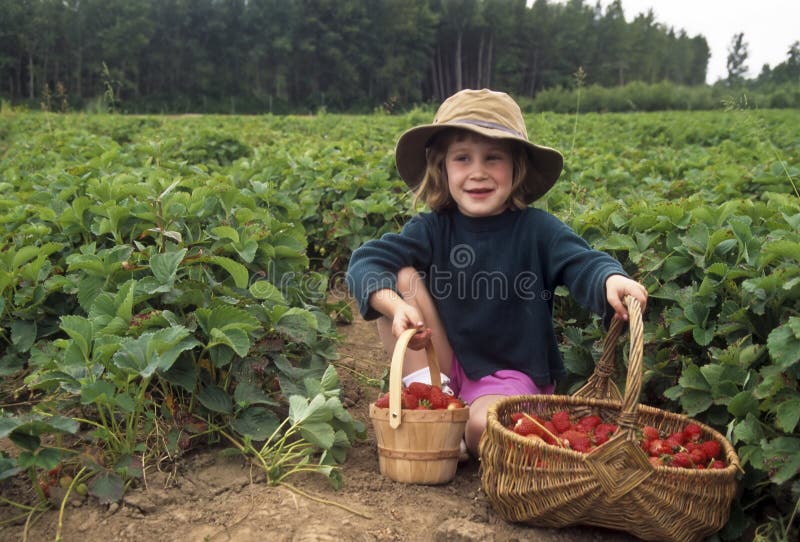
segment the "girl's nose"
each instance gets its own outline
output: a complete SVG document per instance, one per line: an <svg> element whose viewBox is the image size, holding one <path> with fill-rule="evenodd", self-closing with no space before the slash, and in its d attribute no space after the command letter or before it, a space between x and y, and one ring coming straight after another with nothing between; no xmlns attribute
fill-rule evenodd
<svg viewBox="0 0 800 542"><path fill-rule="evenodd" d="M488 177L486 169L484 166L483 162L479 161L474 161L472 169L470 172L470 177L474 179L484 179Z"/></svg>

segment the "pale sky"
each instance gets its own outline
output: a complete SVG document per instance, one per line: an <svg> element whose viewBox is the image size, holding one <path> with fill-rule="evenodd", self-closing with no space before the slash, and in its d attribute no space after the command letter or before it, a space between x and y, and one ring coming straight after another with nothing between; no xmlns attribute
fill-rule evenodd
<svg viewBox="0 0 800 542"><path fill-rule="evenodd" d="M800 0L621 0L626 20L631 21L640 13L645 13L652 7L656 22L679 31L683 28L690 37L700 34L705 37L711 52L707 72L707 82L712 83L727 76L726 65L729 47L734 35L743 32L749 55L745 64L749 69L746 77L757 77L765 63L773 67L786 61L791 43L800 40ZM586 0L585 4L592 6L598 1L604 9L613 0Z"/></svg>

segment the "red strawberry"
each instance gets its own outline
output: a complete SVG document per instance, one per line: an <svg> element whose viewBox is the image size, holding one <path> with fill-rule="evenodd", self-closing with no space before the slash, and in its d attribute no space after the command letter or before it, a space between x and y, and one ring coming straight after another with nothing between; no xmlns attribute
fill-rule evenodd
<svg viewBox="0 0 800 542"><path fill-rule="evenodd" d="M675 454L672 458L671 465L676 467L685 468L691 468L694 466L690 457L688 453L684 452L680 452Z"/></svg>
<svg viewBox="0 0 800 542"><path fill-rule="evenodd" d="M446 395L440 388L436 387L430 387L429 394L429 400L431 409L446 409L449 402L450 396Z"/></svg>
<svg viewBox="0 0 800 542"><path fill-rule="evenodd" d="M594 440L595 444L600 445L608 441L609 437L617 431L617 426L613 424L601 424L594 428Z"/></svg>
<svg viewBox="0 0 800 542"><path fill-rule="evenodd" d="M672 433L668 437L668 439L670 439L676 442L680 445L682 445L688 440L684 432L680 431Z"/></svg>
<svg viewBox="0 0 800 542"><path fill-rule="evenodd" d="M687 442L684 446L687 452L691 453L693 450L701 448L701 444L698 442L690 441L692 442Z"/></svg>
<svg viewBox="0 0 800 542"><path fill-rule="evenodd" d="M418 398L414 395L404 390L401 395L401 401L403 409L416 409L419 404Z"/></svg>
<svg viewBox="0 0 800 542"><path fill-rule="evenodd" d="M581 431L587 432L593 429L602 423L601 417L594 415L587 415L580 419L576 425Z"/></svg>
<svg viewBox="0 0 800 542"><path fill-rule="evenodd" d="M572 425L568 411L558 411L551 416L551 420L554 426L559 433L563 433L572 427Z"/></svg>
<svg viewBox="0 0 800 542"><path fill-rule="evenodd" d="M702 435L702 430L699 425L689 422L685 427L683 431L688 441L696 441L700 439Z"/></svg>
<svg viewBox="0 0 800 542"><path fill-rule="evenodd" d="M650 456L658 456L672 453L671 447L664 440L656 439L650 442L650 446L648 451Z"/></svg>
<svg viewBox="0 0 800 542"><path fill-rule="evenodd" d="M671 452L676 452L685 450L682 445L680 441L671 436L664 440L665 444L669 447Z"/></svg>
<svg viewBox="0 0 800 542"><path fill-rule="evenodd" d="M447 407L447 409L455 409L464 408L465 404L460 399L453 397L449 397Z"/></svg>
<svg viewBox="0 0 800 542"><path fill-rule="evenodd" d="M407 387L407 391L415 396L419 399L429 399L430 391L432 387L431 385L419 382L413 382Z"/></svg>
<svg viewBox="0 0 800 542"><path fill-rule="evenodd" d="M558 431L550 420L543 422L543 425L551 435L557 435ZM542 432L545 433L542 435L545 441L550 444L556 444L552 437L551 437L546 433Z"/></svg>
<svg viewBox="0 0 800 542"><path fill-rule="evenodd" d="M725 469L726 465L724 461L720 460L715 460L711 465L712 470L713 469Z"/></svg>
<svg viewBox="0 0 800 542"><path fill-rule="evenodd" d="M591 442L589 438L586 434L576 430L569 429L560 436L569 443L571 449L585 453L589 451L591 447Z"/></svg>
<svg viewBox="0 0 800 542"><path fill-rule="evenodd" d="M513 428L513 431L518 434L524 436L536 434L540 431L533 421L526 417L523 417L518 420Z"/></svg>
<svg viewBox="0 0 800 542"><path fill-rule="evenodd" d="M614 434L617 431L618 427L617 425L608 423L602 423L595 428L595 434L599 431L606 432L610 435Z"/></svg>
<svg viewBox="0 0 800 542"><path fill-rule="evenodd" d="M526 415L522 412L515 412L511 414L512 426L520 419L524 417Z"/></svg>
<svg viewBox="0 0 800 542"><path fill-rule="evenodd" d="M692 461L695 465L704 465L708 462L708 458L705 452L702 448L696 448L692 451L688 452L690 457Z"/></svg>
<svg viewBox="0 0 800 542"><path fill-rule="evenodd" d="M720 456L721 448L720 444L716 441L712 440L709 440L701 443L701 449L705 452L706 456L710 459L718 458Z"/></svg>
<svg viewBox="0 0 800 542"><path fill-rule="evenodd" d="M592 439L595 444L599 446L603 444L608 441L609 437L609 434L605 432L595 432Z"/></svg>
<svg viewBox="0 0 800 542"><path fill-rule="evenodd" d="M375 406L379 408L388 408L389 406L389 393L387 392L380 396L375 402Z"/></svg>
<svg viewBox="0 0 800 542"><path fill-rule="evenodd" d="M645 426L642 430L643 438L650 441L655 440L660 438L660 433L655 427L651 426Z"/></svg>

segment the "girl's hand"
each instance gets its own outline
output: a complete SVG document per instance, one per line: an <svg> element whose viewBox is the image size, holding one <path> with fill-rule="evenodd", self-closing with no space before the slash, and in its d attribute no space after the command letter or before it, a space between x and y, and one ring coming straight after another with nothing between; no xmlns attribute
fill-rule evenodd
<svg viewBox="0 0 800 542"><path fill-rule="evenodd" d="M417 309L409 304L404 302L398 306L394 312L392 320L392 333L397 339L406 329L417 328L417 332L408 343L408 347L414 350L419 350L425 347L430 339L431 335L431 329L426 327Z"/></svg>
<svg viewBox="0 0 800 542"><path fill-rule="evenodd" d="M639 301L643 313L645 311L648 294L644 286L637 282L622 275L612 275L607 278L605 286L607 299L608 302L615 312L614 318L628 321L628 313L623 301L626 295L630 295Z"/></svg>

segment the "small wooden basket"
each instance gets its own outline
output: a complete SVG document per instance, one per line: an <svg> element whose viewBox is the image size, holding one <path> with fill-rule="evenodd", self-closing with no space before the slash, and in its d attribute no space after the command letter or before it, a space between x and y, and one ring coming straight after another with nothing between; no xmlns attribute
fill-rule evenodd
<svg viewBox="0 0 800 542"><path fill-rule="evenodd" d="M499 400L488 411L487 428L480 443L482 487L495 511L505 520L546 527L560 527L583 524L626 531L644 540L673 541L696 541L715 533L727 523L737 485L736 477L741 468L733 446L717 431L686 416L638 404L642 378L643 328L639 303L633 297L626 297L630 318L630 350L625 393L623 399L610 377L614 372L616 339L620 336L623 323L616 320L609 330L602 357L587 384L572 396L544 395L517 396ZM594 414L620 428L609 441L586 454L520 436L507 428L514 412L526 412L547 418L560 409L568 411L573 418ZM667 434L682 430L690 420L701 427L703 440L717 440L727 464L726 468L699 470L652 465L640 445L638 432L643 425L650 425Z"/></svg>
<svg viewBox="0 0 800 542"><path fill-rule="evenodd" d="M469 415L469 407L441 410L401 410L402 368L408 343L417 330L411 329L406 331L398 338L391 362L389 387L390 399L389 408L377 408L373 402L370 406L370 415L376 435L380 473L395 481L418 484L440 484L448 482L454 478L457 467L460 445ZM426 351L432 385L441 388L441 374L433 347L430 341Z"/></svg>

